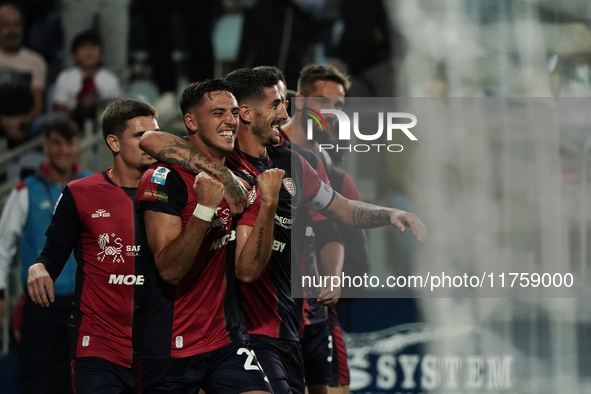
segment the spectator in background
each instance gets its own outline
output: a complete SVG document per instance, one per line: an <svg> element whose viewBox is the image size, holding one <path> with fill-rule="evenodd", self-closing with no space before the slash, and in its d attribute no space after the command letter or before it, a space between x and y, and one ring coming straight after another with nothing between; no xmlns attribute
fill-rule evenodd
<svg viewBox="0 0 591 394"><path fill-rule="evenodd" d="M64 48L70 48L74 39L79 33L93 28L96 18L98 26L98 30L104 44L105 66L117 74L122 84L127 83L128 71L129 12L130 0L62 0L62 24L64 36ZM69 59L69 64L73 64L73 59Z"/></svg>
<svg viewBox="0 0 591 394"><path fill-rule="evenodd" d="M296 86L300 70L307 63L311 62L311 56L307 56L310 52L312 44L317 40L317 19L320 15L324 6L324 0L245 0L244 19L240 49L236 68L249 68L259 65L274 65L283 71L289 89Z"/></svg>
<svg viewBox="0 0 591 394"><path fill-rule="evenodd" d="M332 64L339 68L345 65L352 80L351 90L347 93L353 97L390 97L394 95L394 72L391 57L390 34L388 15L381 0L341 0L341 18L344 24L344 29L339 43L334 51Z"/></svg>
<svg viewBox="0 0 591 394"><path fill-rule="evenodd" d="M58 76L55 87L55 94L53 100L54 110L68 113L78 124L82 129L85 119L96 119L99 104L122 97L119 79L115 74L102 66L103 52L102 44L98 35L91 31L86 31L79 34L73 41L71 49L76 65L61 72Z"/></svg>
<svg viewBox="0 0 591 394"><path fill-rule="evenodd" d="M45 60L35 52L21 47L23 35L23 16L21 11L15 3L5 3L0 6L0 135L7 137L9 149L14 147L27 139L28 135L27 131L30 122L42 113L43 107L47 66Z"/></svg>
<svg viewBox="0 0 591 394"><path fill-rule="evenodd" d="M64 187L70 181L90 174L80 171L78 164L79 149L78 130L75 124L65 117L47 122L44 126L45 136L43 147L47 160L34 175L28 176L13 189L7 200L0 222L0 320L6 312L6 305L4 292L8 270L18 251L21 263L21 278L25 289L27 285L28 268L35 262L45 243L45 232L51 220L54 207L59 198ZM71 255L59 279L55 284L56 300L48 309L36 306L26 294L22 298L22 318L20 322L20 333L21 343L19 349L20 393L62 393L71 392L69 381L69 357L67 337L67 322L70 315L75 283L76 263Z"/></svg>
<svg viewBox="0 0 591 394"><path fill-rule="evenodd" d="M172 113L176 118L179 114L177 93L178 73L175 69L172 57L173 48L172 35L172 18L175 8L180 14L191 54L187 70L187 76L191 82L214 78L214 57L212 39L215 6L220 0L142 0L141 7L143 13L150 54L152 69L152 77L158 88L161 96L154 106L161 119Z"/></svg>

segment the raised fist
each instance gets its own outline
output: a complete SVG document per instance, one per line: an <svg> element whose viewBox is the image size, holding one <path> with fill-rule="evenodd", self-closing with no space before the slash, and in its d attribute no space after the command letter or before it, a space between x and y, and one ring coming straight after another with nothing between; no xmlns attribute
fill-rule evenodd
<svg viewBox="0 0 591 394"><path fill-rule="evenodd" d="M262 202L274 203L278 203L279 193L281 187L283 178L285 174L285 171L277 168L273 168L265 171L257 177L257 182L261 197Z"/></svg>
<svg viewBox="0 0 591 394"><path fill-rule="evenodd" d="M212 177L204 173L199 173L195 178L193 188L197 198L197 202L201 205L214 209L218 207L222 200L224 195L224 188L223 184L219 182Z"/></svg>

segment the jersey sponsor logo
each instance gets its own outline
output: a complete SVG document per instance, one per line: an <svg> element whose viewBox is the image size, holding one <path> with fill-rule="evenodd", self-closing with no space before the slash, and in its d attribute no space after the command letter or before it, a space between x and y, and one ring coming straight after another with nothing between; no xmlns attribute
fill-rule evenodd
<svg viewBox="0 0 591 394"><path fill-rule="evenodd" d="M149 200L153 201L157 200L165 202L168 202L168 195L159 191L147 190L144 193L143 197L148 199Z"/></svg>
<svg viewBox="0 0 591 394"><path fill-rule="evenodd" d="M89 346L89 342L90 338L89 336L83 336L82 342L82 346L84 347L88 347Z"/></svg>
<svg viewBox="0 0 591 394"><path fill-rule="evenodd" d="M123 248L123 244L121 242L121 238L117 237L113 232L109 237L109 233L104 233L99 236L98 241L99 246L102 250L97 255L97 259L101 262L103 262L106 256L112 256L112 263L124 263L123 257L121 253Z"/></svg>
<svg viewBox="0 0 591 394"><path fill-rule="evenodd" d="M168 168L159 166L160 167L157 167L152 176L151 181L153 183L154 183L161 185L165 185L167 176L170 171Z"/></svg>
<svg viewBox="0 0 591 394"><path fill-rule="evenodd" d="M227 245L228 242L233 241L236 239L236 233L233 229L230 233L225 235L212 243L210 250L215 250Z"/></svg>
<svg viewBox="0 0 591 394"><path fill-rule="evenodd" d="M145 280L144 275L127 275L119 274L121 275L111 274L109 278L109 284L124 285L143 285Z"/></svg>
<svg viewBox="0 0 591 394"><path fill-rule="evenodd" d="M99 209L94 213L92 214L92 218L109 217L110 217L110 213L108 212L104 209Z"/></svg>
<svg viewBox="0 0 591 394"><path fill-rule="evenodd" d="M126 256L131 256L136 257L134 256L139 256L141 251L141 245L127 245L126 248Z"/></svg>
<svg viewBox="0 0 591 394"><path fill-rule="evenodd" d="M314 227L308 226L306 228L306 236L309 237L314 237L315 235L313 228Z"/></svg>
<svg viewBox="0 0 591 394"><path fill-rule="evenodd" d="M284 249L286 245L286 243L275 240L273 241L272 250L274 251L283 252Z"/></svg>
<svg viewBox="0 0 591 394"><path fill-rule="evenodd" d="M276 224L284 228L289 229L291 228L292 223L294 219L280 216L276 214L275 215L274 219Z"/></svg>
<svg viewBox="0 0 591 394"><path fill-rule="evenodd" d="M181 336L177 336L175 339L175 344L176 348L183 348L183 337Z"/></svg>
<svg viewBox="0 0 591 394"><path fill-rule="evenodd" d="M287 191L293 196L297 195L296 194L296 186L292 178L284 178L283 181L284 186Z"/></svg>

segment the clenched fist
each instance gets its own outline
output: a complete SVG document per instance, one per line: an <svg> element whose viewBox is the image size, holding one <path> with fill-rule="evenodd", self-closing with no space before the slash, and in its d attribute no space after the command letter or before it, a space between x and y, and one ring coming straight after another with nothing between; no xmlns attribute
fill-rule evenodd
<svg viewBox="0 0 591 394"><path fill-rule="evenodd" d="M218 207L222 200L224 195L224 188L223 184L219 182L212 177L204 173L199 173L195 178L193 188L197 198L197 202L201 205L214 209Z"/></svg>
<svg viewBox="0 0 591 394"><path fill-rule="evenodd" d="M273 168L265 171L257 177L257 182L261 196L261 201L265 203L270 203L277 204L279 196L279 192L281 188L283 178L285 174L285 171L277 168Z"/></svg>

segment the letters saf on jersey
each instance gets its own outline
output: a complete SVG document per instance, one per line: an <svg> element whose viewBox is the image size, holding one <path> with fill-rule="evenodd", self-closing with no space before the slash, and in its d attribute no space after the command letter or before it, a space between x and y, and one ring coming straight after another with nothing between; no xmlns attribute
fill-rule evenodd
<svg viewBox="0 0 591 394"><path fill-rule="evenodd" d="M121 188L110 179L107 171L71 182L64 190L56 207L55 213L46 234L49 239L66 247L74 248L74 255L78 265L76 273L76 287L72 315L69 322L70 357L98 357L129 368L132 361L132 320L134 308L134 295L144 284L145 278L135 270L139 266L142 255L146 253L146 246L141 244L141 234L135 208L135 188Z"/></svg>
<svg viewBox="0 0 591 394"><path fill-rule="evenodd" d="M261 199L257 199L242 215L232 219L228 205L223 201L218 208L203 240L193 266L177 286L167 285L158 274L152 259L148 265L153 274L136 315L136 323L144 327L134 339L134 348L139 358L181 358L216 350L232 342L241 343L248 339L240 304L239 284L235 274L234 254L235 246L235 223L254 226ZM149 210L181 217L183 229L191 217L197 203L193 187L195 175L175 165L170 166L155 164L142 176L137 194L140 217L144 211Z"/></svg>
<svg viewBox="0 0 591 394"><path fill-rule="evenodd" d="M294 220L299 210L308 210L302 205L314 198L319 191L320 181L317 173L299 154L281 146L267 147L267 156L263 158L255 158L242 152L235 151L226 158L227 165L240 176L248 180L268 169L279 168L284 170L285 174L280 192L278 207L275 216L273 251L269 263L256 282L249 284L241 283L244 314L249 333L290 340L299 340L299 325L301 314L301 304L298 305L291 295L291 268L292 248L295 255L299 255L302 245L292 245L291 231ZM298 264L301 260L296 256Z"/></svg>

